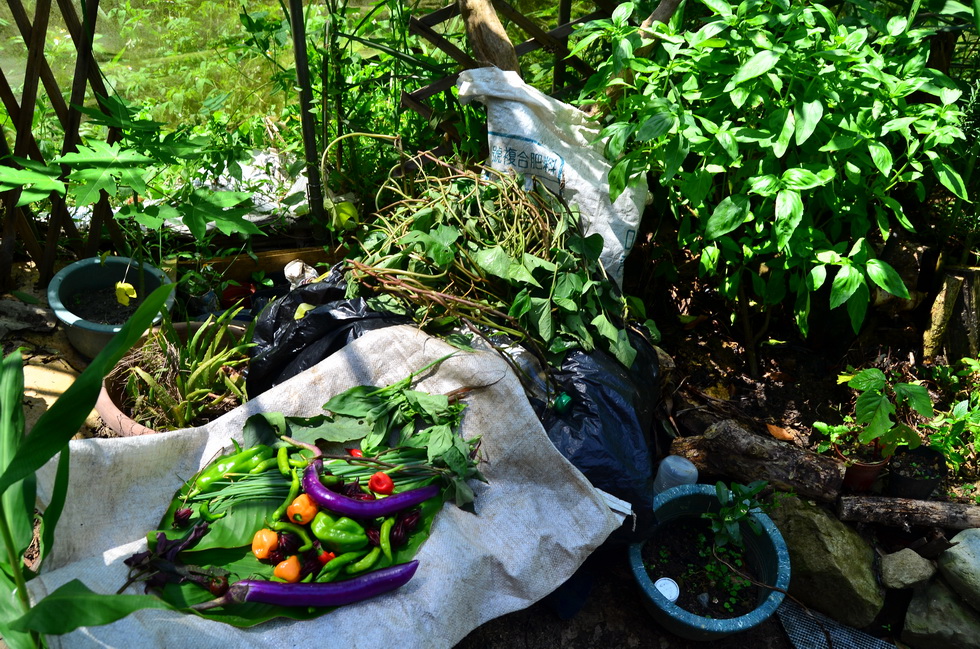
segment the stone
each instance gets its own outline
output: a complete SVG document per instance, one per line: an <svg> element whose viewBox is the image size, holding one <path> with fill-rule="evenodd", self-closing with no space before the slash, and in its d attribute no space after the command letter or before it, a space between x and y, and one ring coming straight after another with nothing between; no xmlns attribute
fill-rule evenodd
<svg viewBox="0 0 980 649"><path fill-rule="evenodd" d="M901 640L915 649L980 649L980 615L960 598L938 576L928 586L917 589L907 610Z"/></svg>
<svg viewBox="0 0 980 649"><path fill-rule="evenodd" d="M906 548L897 552L883 556L880 563L882 584L887 588L896 589L906 589L925 585L937 571L936 566L930 561L922 557L912 549Z"/></svg>
<svg viewBox="0 0 980 649"><path fill-rule="evenodd" d="M769 513L787 543L791 562L791 577L789 593L807 606L819 611L844 624L860 629L870 625L884 606L884 592L877 582L874 567L875 554L871 546L854 530L820 507L803 501L795 496L781 495Z"/></svg>
<svg viewBox="0 0 980 649"><path fill-rule="evenodd" d="M960 531L949 542L956 544L944 552L938 559L938 567L947 583L954 589L959 596L976 610L980 612L980 529L973 528Z"/></svg>

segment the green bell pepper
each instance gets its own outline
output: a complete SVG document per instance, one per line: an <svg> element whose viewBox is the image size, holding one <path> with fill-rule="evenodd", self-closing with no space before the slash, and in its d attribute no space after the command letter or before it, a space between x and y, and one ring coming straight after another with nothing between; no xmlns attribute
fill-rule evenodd
<svg viewBox="0 0 980 649"><path fill-rule="evenodd" d="M363 527L355 521L346 517L335 518L324 511L319 511L310 524L310 530L321 542L324 546L335 552L344 553L360 550L368 545L369 541L366 533Z"/></svg>

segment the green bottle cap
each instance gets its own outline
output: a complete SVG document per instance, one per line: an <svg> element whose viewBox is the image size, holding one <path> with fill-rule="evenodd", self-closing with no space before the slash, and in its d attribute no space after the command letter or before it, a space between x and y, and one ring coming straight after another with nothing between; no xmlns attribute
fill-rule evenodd
<svg viewBox="0 0 980 649"><path fill-rule="evenodd" d="M564 414L570 409L572 402L572 397L563 391L554 399L552 406L556 413L560 414Z"/></svg>

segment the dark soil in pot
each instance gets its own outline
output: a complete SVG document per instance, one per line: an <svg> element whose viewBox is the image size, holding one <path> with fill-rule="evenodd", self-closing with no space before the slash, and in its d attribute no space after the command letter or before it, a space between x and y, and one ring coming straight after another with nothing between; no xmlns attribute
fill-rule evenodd
<svg viewBox="0 0 980 649"><path fill-rule="evenodd" d="M722 548L714 548L713 535L708 521L692 517L675 519L657 527L655 534L643 546L643 560L652 581L666 576L678 584L680 593L675 603L680 607L696 615L718 619L727 619L751 613L759 604L760 589L744 577L732 571L726 563L755 580L754 576L749 570L741 549L731 543Z"/></svg>
<svg viewBox="0 0 980 649"><path fill-rule="evenodd" d="M141 300L131 300L128 306L121 305L117 300L114 285L100 290L74 295L66 306L76 315L87 321L100 324L113 325L120 325L125 323L137 309Z"/></svg>

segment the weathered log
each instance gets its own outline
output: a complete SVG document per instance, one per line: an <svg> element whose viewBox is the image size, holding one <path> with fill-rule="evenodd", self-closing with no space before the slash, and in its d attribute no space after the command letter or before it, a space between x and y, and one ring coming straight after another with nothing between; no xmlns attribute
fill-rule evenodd
<svg viewBox="0 0 980 649"><path fill-rule="evenodd" d="M508 70L521 73L516 52L490 0L458 0L458 5L466 27L467 37L476 59L483 65L493 65L503 70Z"/></svg>
<svg viewBox="0 0 980 649"><path fill-rule="evenodd" d="M898 527L908 530L914 526L930 526L958 530L980 527L980 506L969 504L871 496L842 496L838 506L838 517L843 521L866 522Z"/></svg>
<svg viewBox="0 0 980 649"><path fill-rule="evenodd" d="M842 462L797 447L791 444L747 431L730 419L713 425L706 430L703 436L676 438L671 445L671 453L687 458L702 472L727 476L736 481L745 483L757 480L767 480L774 488L784 491L792 491L804 498L826 501L833 501L839 496L845 468Z"/></svg>
<svg viewBox="0 0 980 649"><path fill-rule="evenodd" d="M930 325L923 334L923 358L930 361L940 357L950 364L964 357L975 358L980 351L980 318L977 314L980 307L980 269L963 267L947 269L941 289L936 298L930 313Z"/></svg>

